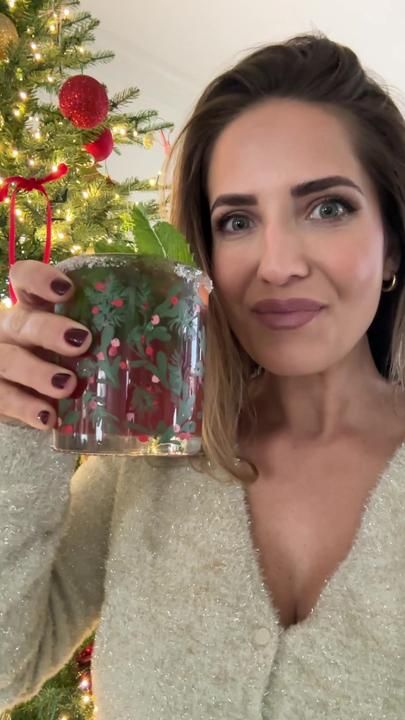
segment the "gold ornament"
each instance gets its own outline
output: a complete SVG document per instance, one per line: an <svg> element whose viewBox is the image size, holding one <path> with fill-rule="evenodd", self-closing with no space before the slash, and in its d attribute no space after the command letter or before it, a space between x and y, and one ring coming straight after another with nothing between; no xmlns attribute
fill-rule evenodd
<svg viewBox="0 0 405 720"><path fill-rule="evenodd" d="M11 19L4 14L0 13L0 61L7 59L7 52L10 44L14 43L18 41L18 34L15 26Z"/></svg>
<svg viewBox="0 0 405 720"><path fill-rule="evenodd" d="M153 147L154 143L154 134L151 132L147 132L143 137L143 141L142 139L143 144L146 149L150 149Z"/></svg>

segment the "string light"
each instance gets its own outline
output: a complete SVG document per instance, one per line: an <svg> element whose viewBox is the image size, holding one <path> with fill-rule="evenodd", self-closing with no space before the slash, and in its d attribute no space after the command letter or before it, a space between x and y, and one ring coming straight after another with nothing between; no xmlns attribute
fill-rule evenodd
<svg viewBox="0 0 405 720"><path fill-rule="evenodd" d="M34 134L34 138L38 140L40 140L42 136L41 135L41 134L39 130L37 130Z"/></svg>
<svg viewBox="0 0 405 720"><path fill-rule="evenodd" d="M63 13L65 17L68 17L70 15L70 11L69 8L64 8Z"/></svg>
<svg viewBox="0 0 405 720"><path fill-rule="evenodd" d="M47 79L49 83L53 83L54 81L54 80L53 76L49 75L48 74Z"/></svg>
<svg viewBox="0 0 405 720"><path fill-rule="evenodd" d="M14 108L13 111L14 116L17 117L17 118L21 116L21 112L19 108Z"/></svg>
<svg viewBox="0 0 405 720"><path fill-rule="evenodd" d="M49 27L50 32L51 34L55 34L57 32L57 28L55 24L53 23L51 23Z"/></svg>
<svg viewBox="0 0 405 720"><path fill-rule="evenodd" d="M85 199L88 199L89 198L89 194L88 191L83 191L82 194Z"/></svg>
<svg viewBox="0 0 405 720"><path fill-rule="evenodd" d="M8 4L10 9L13 10L15 8L16 0L8 0Z"/></svg>
<svg viewBox="0 0 405 720"><path fill-rule="evenodd" d="M80 54L84 54L85 51L83 47L81 45L79 48L78 46L78 51Z"/></svg>
<svg viewBox="0 0 405 720"><path fill-rule="evenodd" d="M34 54L34 58L38 63L42 58L41 52L40 54L39 52Z"/></svg>
<svg viewBox="0 0 405 720"><path fill-rule="evenodd" d="M3 302L1 303L7 307L7 308L11 308L12 306L12 302L10 298L3 298L1 302Z"/></svg>
<svg viewBox="0 0 405 720"><path fill-rule="evenodd" d="M19 94L19 96L24 102L27 98L27 93L24 91L20 91Z"/></svg>
<svg viewBox="0 0 405 720"><path fill-rule="evenodd" d="M31 46L31 49L35 51L37 50L37 46L36 43L32 42L30 46Z"/></svg>
<svg viewBox="0 0 405 720"><path fill-rule="evenodd" d="M137 130L134 130L133 133L133 137L138 137L138 133Z"/></svg>
<svg viewBox="0 0 405 720"><path fill-rule="evenodd" d="M28 161L28 164L32 167L34 167L36 165L36 161L34 159L30 158Z"/></svg>
<svg viewBox="0 0 405 720"><path fill-rule="evenodd" d="M19 151L17 149L13 149L12 152L13 157L17 158L19 154Z"/></svg>

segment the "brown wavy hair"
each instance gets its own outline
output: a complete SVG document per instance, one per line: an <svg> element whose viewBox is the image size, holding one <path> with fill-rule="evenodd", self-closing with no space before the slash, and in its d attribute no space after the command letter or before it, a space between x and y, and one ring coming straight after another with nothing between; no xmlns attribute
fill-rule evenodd
<svg viewBox="0 0 405 720"><path fill-rule="evenodd" d="M169 165L175 162L172 180L171 220L187 237L199 267L212 276L212 239L207 191L207 174L214 144L225 127L247 109L271 98L285 98L305 101L332 109L347 127L358 159L377 191L388 251L400 258L396 289L390 293L382 293L376 315L368 331L369 343L376 367L383 376L403 387L405 362L404 333L404 315L405 305L403 253L405 233L405 122L387 87L363 68L355 52L319 33L297 35L283 43L261 47L212 81L204 91L174 146ZM208 469L217 464L230 474L230 479L248 483L257 477L257 470L253 464L238 456L237 445L241 428L254 436L257 419L253 399L260 377L253 378L257 365L240 344L230 327L218 293L214 287L209 303L203 431L203 449Z"/></svg>

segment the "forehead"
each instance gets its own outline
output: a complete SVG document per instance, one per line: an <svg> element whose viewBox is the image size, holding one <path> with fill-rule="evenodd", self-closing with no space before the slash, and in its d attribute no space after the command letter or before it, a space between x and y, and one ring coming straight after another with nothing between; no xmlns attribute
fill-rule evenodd
<svg viewBox="0 0 405 720"><path fill-rule="evenodd" d="M293 185L302 181L330 175L348 175L372 193L371 185L358 160L347 124L330 109L306 102L284 99L271 99L247 110L225 127L215 143L210 161L208 176L208 192L210 197L223 192L259 192L264 186L268 189Z"/></svg>

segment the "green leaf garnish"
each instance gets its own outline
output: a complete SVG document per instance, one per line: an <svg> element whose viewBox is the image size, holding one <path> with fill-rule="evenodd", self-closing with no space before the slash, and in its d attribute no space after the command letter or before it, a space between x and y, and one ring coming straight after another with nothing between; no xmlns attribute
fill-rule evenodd
<svg viewBox="0 0 405 720"><path fill-rule="evenodd" d="M138 254L153 255L157 256L196 267L196 263L186 239L173 225L167 222L163 221L158 222L152 226L148 218L139 205L132 208L132 227Z"/></svg>

